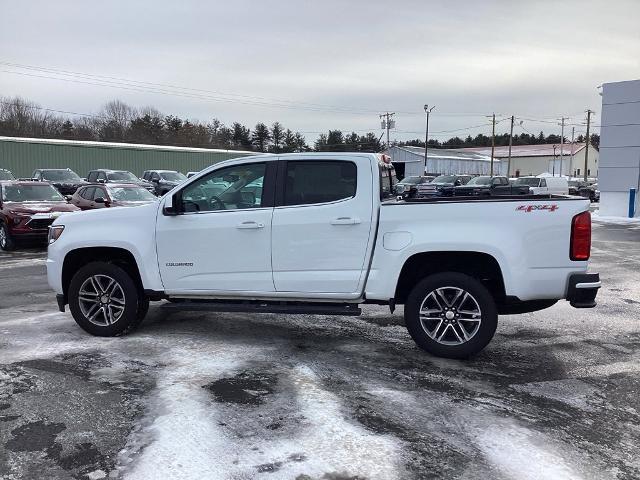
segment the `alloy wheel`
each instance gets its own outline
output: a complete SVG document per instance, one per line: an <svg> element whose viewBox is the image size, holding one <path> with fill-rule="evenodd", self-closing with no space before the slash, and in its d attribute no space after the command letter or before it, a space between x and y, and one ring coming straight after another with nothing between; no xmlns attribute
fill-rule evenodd
<svg viewBox="0 0 640 480"><path fill-rule="evenodd" d="M89 322L99 326L108 326L117 322L123 315L125 308L125 295L122 287L116 280L107 275L98 274L89 277L83 282L80 288L78 298L78 302L82 313Z"/></svg>
<svg viewBox="0 0 640 480"><path fill-rule="evenodd" d="M468 292L458 287L447 286L435 289L426 295L420 307L419 314L420 323L424 331L433 340L444 345L461 345L471 340L480 329L482 314L478 301Z"/></svg>

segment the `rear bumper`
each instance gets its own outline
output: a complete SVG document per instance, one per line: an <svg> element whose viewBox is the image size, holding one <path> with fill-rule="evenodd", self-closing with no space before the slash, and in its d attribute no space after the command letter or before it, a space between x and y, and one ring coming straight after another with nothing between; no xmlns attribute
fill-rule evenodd
<svg viewBox="0 0 640 480"><path fill-rule="evenodd" d="M573 274L569 277L569 281L566 298L574 308L592 308L596 306L596 302L595 300L598 290L601 286L600 278L598 273L582 273L578 274Z"/></svg>

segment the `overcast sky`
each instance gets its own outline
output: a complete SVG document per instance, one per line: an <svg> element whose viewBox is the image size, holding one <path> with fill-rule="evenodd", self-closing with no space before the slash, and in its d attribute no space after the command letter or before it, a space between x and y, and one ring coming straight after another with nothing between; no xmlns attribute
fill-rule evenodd
<svg viewBox="0 0 640 480"><path fill-rule="evenodd" d="M311 141L328 128L381 132L377 113L388 110L397 112L397 127L392 139L424 138L424 103L436 105L429 125L435 139L490 131L490 122L481 115L500 114L550 121L563 115L571 117L570 123L582 123L585 108L601 109L597 86L605 82L640 78L640 1L454 1L242 1L118 1L0 1L0 62L168 85L172 88L128 83L94 79L0 64L0 96L23 96L51 109L95 114L105 102L116 97L135 106L151 105L163 112L206 121L216 117L226 123L240 121L249 126L277 121L292 129L303 131ZM524 119L523 127L532 132L559 130L554 124ZM508 120L498 124L498 131L508 131ZM451 133L437 133L479 125L483 126Z"/></svg>

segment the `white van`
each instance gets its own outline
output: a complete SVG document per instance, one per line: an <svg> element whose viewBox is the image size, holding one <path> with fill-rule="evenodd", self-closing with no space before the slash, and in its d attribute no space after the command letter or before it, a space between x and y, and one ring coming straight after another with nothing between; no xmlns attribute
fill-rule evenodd
<svg viewBox="0 0 640 480"><path fill-rule="evenodd" d="M549 194L568 195L568 180L564 177L520 177L516 180L515 185L523 186L524 185L529 186L531 195L545 195Z"/></svg>

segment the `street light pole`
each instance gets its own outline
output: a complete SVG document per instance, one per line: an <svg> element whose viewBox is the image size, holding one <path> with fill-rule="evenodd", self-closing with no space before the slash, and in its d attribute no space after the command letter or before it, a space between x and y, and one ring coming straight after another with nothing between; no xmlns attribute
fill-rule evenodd
<svg viewBox="0 0 640 480"><path fill-rule="evenodd" d="M428 150L429 128L429 118L431 111L436 107L432 105L431 109L426 103L424 106L424 110L426 114L426 122L425 145L425 150L424 171L425 175L427 172L427 156Z"/></svg>

